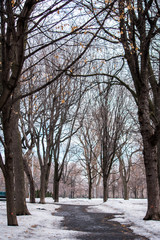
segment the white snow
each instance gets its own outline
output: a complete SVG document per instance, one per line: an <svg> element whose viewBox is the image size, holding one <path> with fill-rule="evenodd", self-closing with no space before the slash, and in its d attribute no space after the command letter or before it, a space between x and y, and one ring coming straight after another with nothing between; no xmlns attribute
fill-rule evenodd
<svg viewBox="0 0 160 240"><path fill-rule="evenodd" d="M18 216L18 220L19 226L15 227L7 226L6 207L6 201L0 201L0 240L4 240L8 239L15 240L22 240L26 238L33 240L47 240L51 239L58 240L75 240L78 235L84 235L84 232L79 232L63 229L60 224L64 217L56 216L53 214L59 209L60 205L54 203L52 198L46 198L46 204L39 204L37 198L37 203L33 204L27 203L28 208L31 214L32 215L26 216ZM124 200L122 199L110 199L105 203L103 203L102 199L94 199L90 200L86 199L70 199L66 198L64 199L60 198L60 204L91 205L88 207L88 211L97 212L116 213L115 218L110 220L112 221L114 220L119 222L124 225L129 225L132 230L137 234L144 236L151 240L160 240L160 221L144 221L143 218L145 215L147 207L147 200L137 199Z"/></svg>
<svg viewBox="0 0 160 240"><path fill-rule="evenodd" d="M142 236L144 236L151 240L160 240L160 222L158 221L147 221L143 220L147 210L147 200L145 199L132 199L128 200L118 199L110 199L105 203L98 205L100 206L95 206L89 207L89 211L96 212L120 213L120 215L115 215L115 219L114 220L119 222L124 225L129 225L133 232ZM113 219L110 220L113 221Z"/></svg>

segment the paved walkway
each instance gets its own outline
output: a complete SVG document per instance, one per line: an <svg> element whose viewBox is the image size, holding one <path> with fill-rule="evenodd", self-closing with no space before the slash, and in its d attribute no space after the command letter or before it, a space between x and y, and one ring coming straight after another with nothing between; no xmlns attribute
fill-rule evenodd
<svg viewBox="0 0 160 240"><path fill-rule="evenodd" d="M64 217L64 221L62 221L62 227L68 230L80 231L84 233L84 232L87 234L84 234L77 236L77 239L82 240L80 239L87 240L140 240L146 240L147 238L140 236L136 235L126 226L114 221L108 221L109 219L113 219L116 214L104 213L95 213L87 212L87 207L89 206L79 205L71 205L61 204L60 203L61 207L55 215Z"/></svg>

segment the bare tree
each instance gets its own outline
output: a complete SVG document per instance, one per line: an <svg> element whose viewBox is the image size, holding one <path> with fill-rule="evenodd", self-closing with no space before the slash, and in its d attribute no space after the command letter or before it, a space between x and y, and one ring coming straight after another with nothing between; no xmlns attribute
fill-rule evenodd
<svg viewBox="0 0 160 240"><path fill-rule="evenodd" d="M147 213L144 219L147 220L151 219L158 220L160 219L160 205L158 175L158 171L157 166L158 162L157 155L157 147L159 135L159 127L160 125L158 120L159 118L158 114L159 104L158 92L159 92L158 84L159 84L153 72L152 66L150 60L150 53L149 53L152 40L153 40L158 33L159 29L157 25L158 21L158 17L160 12L159 5L157 1L146 2L142 3L144 1L137 1L137 10L133 8L133 2L130 2L131 9L128 9L127 13L125 14L124 8L130 5L126 2L119 1L119 9L120 23L119 27L121 32L121 41L123 45L127 62L131 73L135 88L137 105L138 105L138 113L140 128L143 140L144 154L144 160L146 171L146 175L148 195L148 208ZM155 106L155 110L153 113L154 117L152 119L151 112L151 108L153 109ZM128 26L126 23L126 18L130 18L130 23ZM131 34L128 34L128 32L131 28ZM137 35L136 30L138 34L138 38Z"/></svg>
<svg viewBox="0 0 160 240"><path fill-rule="evenodd" d="M29 161L32 157L33 150L35 143L35 139L33 135L33 110L32 103L33 103L31 100L32 96L29 96L29 105L27 109L27 102L26 100L22 101L24 102L23 108L24 107L23 111L21 111L20 120L20 127L22 135L21 138L23 154L22 153L23 158L24 172L25 172L29 182L30 186L30 201L31 203L35 203L35 186L33 176L33 172L29 164ZM25 108L25 112L24 110Z"/></svg>
<svg viewBox="0 0 160 240"><path fill-rule="evenodd" d="M56 202L58 201L59 193L59 184L63 170L63 168L70 146L72 137L77 130L75 126L76 120L79 116L78 113L80 106L82 95L82 84L68 78L67 76L62 79L60 79L41 92L41 97L34 96L37 102L34 108L35 112L33 114L36 120L32 121L33 127L32 125L36 145L37 153L41 170L40 185L40 202L45 204L45 195L47 190L50 171L51 165L54 161L54 185L53 196ZM48 64L47 68L47 72L46 76L51 76Z"/></svg>
<svg viewBox="0 0 160 240"><path fill-rule="evenodd" d="M122 149L119 149L117 152L117 157L119 161L119 168L120 176L122 181L123 187L123 196L125 200L128 200L129 198L129 184L131 173L132 163L133 165L132 159L135 153L136 153L141 150L140 149L136 150L133 151L130 147L129 149L129 145L126 145L125 148L127 148L124 153ZM129 152L130 151L132 152Z"/></svg>
<svg viewBox="0 0 160 240"><path fill-rule="evenodd" d="M117 44L120 53L123 53L122 62L127 63L130 73L130 81L127 79L122 79L117 68L112 76L116 82L122 85L128 89L132 95L137 105L140 129L143 141L144 155L144 160L146 172L148 199L148 207L146 215L144 219L147 220L160 220L160 201L158 173L159 157L157 157L157 152L160 132L159 113L159 77L154 69L154 64L151 57L152 51L151 53L152 46L158 47L157 43L160 30L159 25L159 20L160 8L158 0L148 1L143 1L139 0L135 1L129 0L124 1L119 0L114 3L114 10L111 14L112 20L108 26L107 20L102 28L104 33L98 35L99 39L110 43ZM95 4L86 2L86 6L90 9L90 14L94 15L97 9ZM105 11L105 2L98 2L100 3L99 7ZM98 26L103 19L95 16ZM158 51L154 51L154 56L157 56ZM105 75L105 71L101 73L99 75ZM156 59L159 61L159 55ZM114 56L115 51L112 55Z"/></svg>
<svg viewBox="0 0 160 240"><path fill-rule="evenodd" d="M84 192L83 188L84 188L82 177L82 169L80 165L77 164L79 163L73 161L73 162L70 161L72 157L71 157L69 153L68 157L69 159L68 163L66 160L65 162L63 171L61 179L60 186L62 190L61 191L61 196L64 197L69 196L67 197L73 198L77 196L81 196L82 198L82 194L81 191Z"/></svg>
<svg viewBox="0 0 160 240"><path fill-rule="evenodd" d="M136 158L135 158L133 163L131 167L131 173L129 185L130 189L130 193L131 197L140 198L146 198L147 194L146 179L145 173L145 169L144 165L143 156L139 154L139 155L137 154Z"/></svg>
<svg viewBox="0 0 160 240"><path fill-rule="evenodd" d="M56 202L59 201L59 184L62 174L65 161L71 145L72 138L81 126L77 125L77 118L81 123L83 119L83 115L79 114L80 112L80 107L83 94L82 82L78 87L76 80L75 82L74 80L73 85L69 82L69 92L70 92L69 96L65 95L65 102L63 102L63 107L60 112L59 119L59 125L56 132L55 131L54 140L53 152L54 166L54 188L53 186L54 199ZM67 86L64 90L68 90Z"/></svg>
<svg viewBox="0 0 160 240"><path fill-rule="evenodd" d="M97 134L97 130L95 129L94 118L92 115L93 114L88 113L84 122L83 121L83 125L79 132L78 137L80 143L79 145L81 146L82 150L82 156L80 156L81 164L85 170L88 181L88 195L89 199L91 199L93 195L93 186L97 179L99 175L99 169L98 158L100 154L100 149L99 140Z"/></svg>
<svg viewBox="0 0 160 240"><path fill-rule="evenodd" d="M100 97L99 104L100 104L95 115L97 124L97 127L99 131L99 135L101 146L101 165L103 180L103 201L107 201L108 196L107 191L108 187L107 183L113 162L115 159L117 150L123 143L120 142L120 137L123 131L124 126L125 116L125 115L121 113L123 112L122 103L123 99L120 95L116 98L115 103L112 100L112 104L111 102L111 98L113 99L113 94L115 97L113 90L109 84L106 88L103 84L101 88L99 84L99 91Z"/></svg>
<svg viewBox="0 0 160 240"><path fill-rule="evenodd" d="M114 198L119 197L119 185L118 183L120 178L118 170L117 163L113 164L109 178L109 194L108 194L110 198L112 196Z"/></svg>
<svg viewBox="0 0 160 240"><path fill-rule="evenodd" d="M30 188L30 193L29 195L30 199L30 203L34 203L36 202L35 199L35 184L33 176L33 171L32 173L31 168L28 163L28 154L24 154L26 155L23 157L24 170L28 179Z"/></svg>
<svg viewBox="0 0 160 240"><path fill-rule="evenodd" d="M67 42L80 30L89 22L94 18L88 20L79 27L72 26L72 29L66 32L59 31L59 35L55 34L55 36L51 30L51 24L47 25L46 22L52 23L52 26L58 29L62 19L68 19L68 16L75 8L77 1L54 1L54 2L39 0L41 1L27 0L22 2L18 0L14 2L8 0L0 2L1 20L1 40L2 60L1 85L0 108L2 110L3 122L2 120L5 146L5 165L2 158L0 162L6 181L7 203L7 207L8 225L17 225L16 213L14 203L14 181L13 168L16 172L19 168L19 175L15 176L17 184L21 184L21 187L16 187L16 201L17 203L19 198L19 204L16 209L18 214L28 214L25 202L24 195L23 178L24 180L23 171L22 150L20 140L20 135L18 127L19 111L19 99L39 90L50 84L61 76L74 65L74 63L80 59L85 53L87 49L95 37L96 36L91 36L85 48L79 54L76 58L68 62L68 63L60 72L56 72L56 76L48 82L44 84L41 81L41 86L35 86L33 90L23 94L20 91L20 86L19 82L24 62L34 55L35 60L34 65L43 58L36 60L36 55L41 56L40 51L42 51L52 44L55 44L57 49L66 42ZM72 6L67 13L64 11L60 14L60 10L64 8L71 4ZM38 44L34 45L35 35L41 37L42 37ZM51 22L51 20L56 15L56 22ZM19 157L15 159L15 155L19 155ZM21 188L21 194L17 193ZM57 48L57 42L59 42L59 46ZM50 54L50 50L45 54ZM64 27L62 23L61 30Z"/></svg>

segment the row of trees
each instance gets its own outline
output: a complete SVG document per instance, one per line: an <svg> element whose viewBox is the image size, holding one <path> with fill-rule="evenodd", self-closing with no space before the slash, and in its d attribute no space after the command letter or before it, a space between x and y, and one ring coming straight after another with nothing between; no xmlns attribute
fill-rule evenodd
<svg viewBox="0 0 160 240"><path fill-rule="evenodd" d="M129 97L121 93L125 87L131 95L132 106L138 109L138 119L143 145L144 160L146 173L148 200L148 208L145 219L159 220L160 216L159 137L160 132L159 113L159 78L157 74L159 57L158 50L159 19L160 11L158 0L144 1L121 0L105 1L56 1L33 0L17 1L4 0L0 2L1 20L1 42L0 103L2 132L1 141L3 148L0 158L0 164L5 178L7 198L7 209L8 225L18 225L16 215L21 214L29 214L25 201L24 174L24 169L32 187L32 201L34 201L34 190L33 177L26 160L35 151L38 157L41 171L41 202L44 203L49 177L51 162L54 161L54 199L58 202L58 188L67 154L72 144L76 133L83 150L84 159L88 165L88 171L90 178L90 190L92 186L92 181L97 174L96 164L100 164L104 190L104 201L107 201L107 182L114 159L119 158L121 168L123 164L122 157L130 155L138 149L134 147L131 152L126 153L127 145L131 136L129 130L134 118L133 113L123 106ZM85 112L89 112L91 123L85 116ZM89 130L95 137L90 139ZM93 126L87 130L87 125ZM115 101L110 101L112 96ZM122 87L114 87L119 84Z"/></svg>
<svg viewBox="0 0 160 240"><path fill-rule="evenodd" d="M129 159L129 166L127 162L122 166L119 165L119 161L114 162L108 180L108 184L107 188L108 198L124 198L126 201L130 198L146 198L146 189L145 172L142 158L141 160L139 154ZM92 181L92 188L90 194L90 186L88 170L86 165L82 165L80 161L72 162L70 157L73 157L71 153L69 153L68 158L65 163L61 179L59 185L59 196L63 198L67 197L70 198L103 198L103 187L102 176L97 174L97 175ZM36 197L40 197L40 168L38 163L38 159L34 158L33 174L35 189L35 193ZM48 183L48 188L46 193L46 197L51 197L53 192L54 172L54 166L51 166L51 171ZM28 181L27 177L25 177L25 182L26 198L31 197L30 192L30 185ZM2 173L0 170L0 181L1 191L5 191L5 184ZM30 162L29 165L33 165Z"/></svg>
<svg viewBox="0 0 160 240"><path fill-rule="evenodd" d="M126 201L130 198L146 198L146 190L145 171L143 166L143 162L139 161L133 163L129 165L121 166L119 170L118 164L114 163L108 179L108 198L124 198ZM103 186L102 177L99 175L93 179L92 186L91 195L90 192L90 188L88 178L89 178L87 169L85 167L83 168L76 163L66 163L65 167L65 171L60 182L60 196L62 197L77 198L75 197L82 198L82 197L89 198L103 198Z"/></svg>

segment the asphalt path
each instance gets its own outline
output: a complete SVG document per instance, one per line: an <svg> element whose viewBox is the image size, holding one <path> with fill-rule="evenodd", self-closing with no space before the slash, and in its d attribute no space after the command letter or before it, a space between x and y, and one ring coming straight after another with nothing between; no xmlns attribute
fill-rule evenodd
<svg viewBox="0 0 160 240"><path fill-rule="evenodd" d="M120 213L115 214L107 213L99 213L87 212L87 207L89 206L80 205L76 205L60 204L61 206L58 210L58 211L55 215L64 217L64 219L61 224L62 224L62 228L69 230L78 231L79 233L77 237L76 238L80 240L82 239L85 240L140 240L146 240L147 238L140 236L136 235L129 229L127 225L122 225L116 221L112 221L115 217L115 215L120 215ZM81 235L80 232L84 232Z"/></svg>

